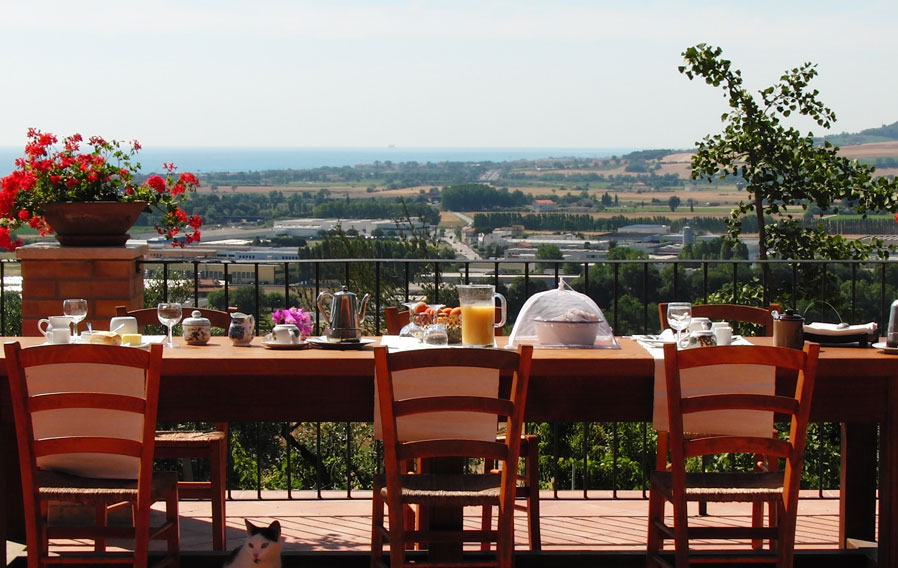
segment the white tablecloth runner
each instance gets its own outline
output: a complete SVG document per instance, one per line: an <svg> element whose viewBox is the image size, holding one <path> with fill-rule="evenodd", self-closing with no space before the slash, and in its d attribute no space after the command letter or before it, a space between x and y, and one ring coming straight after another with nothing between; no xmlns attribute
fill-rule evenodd
<svg viewBox="0 0 898 568"><path fill-rule="evenodd" d="M775 368L756 365L741 365L731 364L681 370L681 387L685 396L726 392L739 392L757 394L773 394L775 390ZM695 413L684 417L684 432L696 434L719 434L770 437L773 431L773 412L748 411L719 411ZM657 431L669 431L666 384L663 353L663 349L660 345L638 341L655 359L653 426ZM732 345L752 345L746 339L736 336Z"/></svg>

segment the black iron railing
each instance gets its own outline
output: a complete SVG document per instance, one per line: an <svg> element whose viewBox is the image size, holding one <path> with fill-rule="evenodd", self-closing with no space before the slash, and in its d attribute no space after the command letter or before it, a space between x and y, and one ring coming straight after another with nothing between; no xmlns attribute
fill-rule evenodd
<svg viewBox="0 0 898 568"><path fill-rule="evenodd" d="M658 332L657 302L683 300L697 302L720 301L768 306L772 301L800 311L832 308L821 321L839 318L855 323L873 321L884 327L892 299L898 297L898 261L768 261L766 269L759 262L739 260L610 260L591 262L477 260L332 259L301 261L148 260L140 262L148 282L147 298L174 300L222 309L232 305L254 314L259 333L266 331L268 309L297 304L314 310L314 300L320 292L346 286L358 293L371 293L366 325L370 334L384 333L383 307L419 297L434 303L453 301L455 284L478 282L493 284L508 297L512 325L517 311L529 295L565 282L596 300L618 335ZM233 426L231 486L253 485L260 497L263 486L288 489L344 489L350 498L354 489L368 487L380 452L368 424L286 424ZM529 424L528 431L541 433L541 468L544 486L556 489L582 489L584 498L594 493L647 487L647 476L654 463L654 436L647 424L583 423L579 424ZM839 486L839 424L817 424L807 460L808 483L821 491ZM280 457L270 459L272 439L279 439ZM6 310L0 294L0 325L5 326ZM267 305L275 294L283 305ZM316 331L323 324L316 310Z"/></svg>

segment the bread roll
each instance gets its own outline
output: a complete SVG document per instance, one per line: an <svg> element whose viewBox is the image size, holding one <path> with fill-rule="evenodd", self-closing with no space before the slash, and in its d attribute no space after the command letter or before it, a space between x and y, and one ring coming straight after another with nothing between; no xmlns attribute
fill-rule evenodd
<svg viewBox="0 0 898 568"><path fill-rule="evenodd" d="M94 331L90 337L90 344L101 344L118 346L122 344L122 338L116 333L109 331Z"/></svg>

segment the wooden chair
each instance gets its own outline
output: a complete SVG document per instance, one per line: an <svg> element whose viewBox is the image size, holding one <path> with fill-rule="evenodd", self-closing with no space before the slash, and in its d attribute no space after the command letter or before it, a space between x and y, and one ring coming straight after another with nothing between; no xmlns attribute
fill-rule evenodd
<svg viewBox="0 0 898 568"><path fill-rule="evenodd" d="M772 311L778 308L779 304L771 304L769 308L764 308L739 304L698 304L692 306L692 314L696 317L706 317L712 320L724 320L735 326L741 323L755 324L763 327L765 337L773 337L773 320ZM658 432L657 441L656 470L669 469L668 452L669 441L667 432ZM768 469L775 470L778 466L766 456L759 455L754 458L759 469ZM658 307L661 329L668 328L667 315L667 309L668 303L659 303ZM763 521L763 504L759 503L754 507L753 516L755 524L760 527ZM707 514L706 503L700 502L700 514ZM754 546L758 549L762 544L755 541ZM772 435L777 435L773 430Z"/></svg>
<svg viewBox="0 0 898 568"><path fill-rule="evenodd" d="M806 343L804 350L765 346L720 346L678 351L673 343L663 346L671 443L671 471L655 471L651 474L648 534L648 567L667 566L688 567L690 559L689 539L749 539L756 541L768 539L774 542L774 551L747 550L741 555L729 547L719 563L772 562L782 568L791 568L794 549L795 527L806 433L819 351L819 344ZM725 388L712 394L684 395L681 388L681 370L708 367L708 372L720 373L713 365L741 364L796 371L798 375L794 395L786 396L726 392ZM746 409L787 415L790 420L788 439L730 433L724 434L712 432L693 437L684 436L684 417L709 411L742 412ZM775 502L776 506L770 527L748 526L712 526L690 527L687 502L703 501L758 503ZM720 453L762 454L785 459L785 470L715 473L686 473L687 458ZM661 555L664 539L674 540L675 562L670 564ZM666 524L664 510L666 501L673 503L673 527ZM720 419L730 427L744 419L744 414ZM701 556L703 562L711 561L707 556Z"/></svg>
<svg viewBox="0 0 898 568"><path fill-rule="evenodd" d="M204 459L210 462L210 481L196 481L189 478L179 481L179 494L181 499L209 499L211 503L213 550L223 550L227 549L226 524L226 501L225 497L228 453L228 425L225 421L215 424L215 429L210 431L186 430L161 430L156 432L156 459L182 459L189 465L188 459ZM156 309L150 308L128 311L125 306L116 306L116 316L134 316L140 328L159 323ZM212 326L227 330L230 323L232 307L228 312L211 309L185 307L185 311L199 310L204 318L208 318Z"/></svg>
<svg viewBox="0 0 898 568"><path fill-rule="evenodd" d="M520 452L523 463L523 469L520 473L518 481L515 509L527 513L528 519L528 541L531 550L541 550L541 536L539 518L539 436L532 434L523 434L521 439ZM387 334L396 335L409 321L410 315L408 311L399 311L397 307L389 306L384 309ZM484 508L482 518L483 527L490 527L492 514L492 508ZM489 548L488 543L484 543L484 548Z"/></svg>
<svg viewBox="0 0 898 568"><path fill-rule="evenodd" d="M142 568L148 565L149 540L158 539L167 541L166 565L179 565L179 533L177 475L173 472L153 472L154 438L160 377L162 345L152 345L149 351L101 345L49 345L22 349L17 342L4 345L18 446L24 501L28 568L64 563L101 564L126 563ZM96 520L93 526L67 522L64 515L49 522L49 502L92 506ZM93 552L66 553L55 550L50 554L51 539L85 539L94 541ZM132 526L109 526L109 512L124 505L132 507ZM111 539L134 539L133 552L125 553L106 551L106 540ZM160 525L151 527L151 504L165 500L165 519Z"/></svg>
<svg viewBox="0 0 898 568"><path fill-rule="evenodd" d="M461 549L463 542L497 542L495 560L478 561L477 566L512 567L514 554L514 505L523 415L529 381L532 346L521 346L517 352L492 349L423 349L389 353L385 347L375 348L375 365L380 424L384 445L385 476L375 480L372 522L372 566L386 566L383 548L385 538L390 546L390 567L397 568L407 566L405 548L410 543L454 543ZM405 508L412 505L460 507L467 506L498 507L497 529L465 530L461 527L439 530L426 526L407 531L404 521ZM402 465L410 461L434 458L475 458L499 461L499 473L487 471L481 474L456 472L408 473ZM512 376L510 396L500 396L499 373ZM501 442L494 437L495 426L499 418L506 418L508 435ZM430 380L441 373L450 373L458 380ZM438 561L439 566L463 566L465 561ZM384 505L389 509L389 529L384 522ZM415 394L410 383L427 391ZM407 389L397 395L399 388Z"/></svg>

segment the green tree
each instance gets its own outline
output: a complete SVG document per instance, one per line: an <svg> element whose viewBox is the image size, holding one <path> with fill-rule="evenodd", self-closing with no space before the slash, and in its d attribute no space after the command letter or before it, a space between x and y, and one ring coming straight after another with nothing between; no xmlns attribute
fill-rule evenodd
<svg viewBox="0 0 898 568"><path fill-rule="evenodd" d="M681 199L676 195L672 195L668 200L668 205L671 211L674 213L681 203Z"/></svg>
<svg viewBox="0 0 898 568"><path fill-rule="evenodd" d="M710 181L731 177L743 179L748 198L732 210L728 223L728 237L733 240L740 234L743 219L752 215L758 224L759 256L764 261L771 253L781 258L805 259L816 258L866 258L875 251L885 256L881 240L849 241L840 235L827 233L819 222L815 227L802 227L792 216L789 207L807 208L813 202L826 212L836 201L845 200L858 214L887 210L893 212L898 208L898 180L873 177L874 168L840 156L829 142L816 146L812 134L802 135L796 128L784 126L781 121L795 113L808 117L821 127L829 128L836 118L833 112L818 100L818 91L810 89L809 83L817 74L816 65L807 63L785 72L777 83L760 91L758 99L744 86L741 71L733 68L730 61L722 58L721 48L700 44L686 50L683 54L686 63L678 69L690 79L701 77L708 84L722 89L731 109L721 116L726 125L722 133L708 136L696 143L697 151L692 160L692 178Z"/></svg>
<svg viewBox="0 0 898 568"><path fill-rule="evenodd" d="M537 249L535 256L536 260L563 260L563 255L561 250L557 245L549 244L541 244ZM552 269L553 265L552 263L539 263L538 266L539 270L543 271Z"/></svg>

